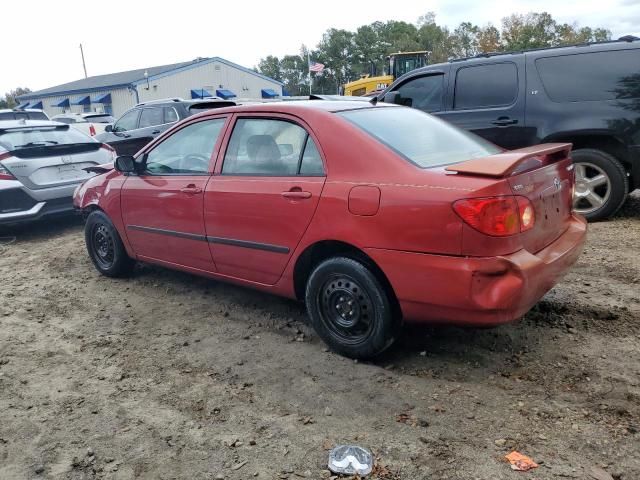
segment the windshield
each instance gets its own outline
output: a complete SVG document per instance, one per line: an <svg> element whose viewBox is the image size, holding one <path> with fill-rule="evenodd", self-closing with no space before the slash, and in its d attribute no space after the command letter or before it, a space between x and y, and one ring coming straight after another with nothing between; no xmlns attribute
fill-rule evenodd
<svg viewBox="0 0 640 480"><path fill-rule="evenodd" d="M26 148L39 147L51 145L55 145L85 143L94 143L93 139L74 129L54 127L41 127L39 128L18 129L12 130L0 131L0 147L10 151Z"/></svg>
<svg viewBox="0 0 640 480"><path fill-rule="evenodd" d="M338 112L338 114L419 167L426 168L452 164L471 159L501 153L501 149L477 136L449 124L435 117L415 109L398 107L376 107L364 109Z"/></svg>

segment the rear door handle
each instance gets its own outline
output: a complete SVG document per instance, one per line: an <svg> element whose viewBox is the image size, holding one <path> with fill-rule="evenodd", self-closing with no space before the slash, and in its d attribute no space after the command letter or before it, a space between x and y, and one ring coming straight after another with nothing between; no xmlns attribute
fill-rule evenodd
<svg viewBox="0 0 640 480"><path fill-rule="evenodd" d="M282 192L281 194L284 198L291 199L308 199L312 196L311 192L305 191L300 190L302 189L291 189L293 190Z"/></svg>
<svg viewBox="0 0 640 480"><path fill-rule="evenodd" d="M151 132L153 134L151 135L159 134L160 132L160 130L155 130Z"/></svg>
<svg viewBox="0 0 640 480"><path fill-rule="evenodd" d="M202 188L197 187L193 184L191 184L180 189L181 192L187 194L198 194L202 192Z"/></svg>
<svg viewBox="0 0 640 480"><path fill-rule="evenodd" d="M507 117L501 117L491 122L492 124L500 127L501 126L506 126L513 125L518 123L518 119L511 119Z"/></svg>

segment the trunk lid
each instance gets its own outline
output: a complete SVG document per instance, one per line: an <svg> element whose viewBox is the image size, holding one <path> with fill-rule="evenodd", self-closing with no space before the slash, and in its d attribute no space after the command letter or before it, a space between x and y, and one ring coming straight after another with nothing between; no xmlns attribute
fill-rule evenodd
<svg viewBox="0 0 640 480"><path fill-rule="evenodd" d="M54 145L17 149L9 152L10 156L2 161L3 166L13 174L16 178L28 188L35 189L47 188L81 182L95 174L82 169L108 162L110 158L109 152L100 148L101 144L94 142L88 143Z"/></svg>
<svg viewBox="0 0 640 480"><path fill-rule="evenodd" d="M453 171L463 175L480 176L496 178L507 182L513 194L526 197L532 204L535 215L534 227L520 234L522 246L531 252L538 252L554 241L565 232L569 225L572 212L572 195L574 180L573 165L570 158L571 144L543 144L472 160L447 167L447 171Z"/></svg>

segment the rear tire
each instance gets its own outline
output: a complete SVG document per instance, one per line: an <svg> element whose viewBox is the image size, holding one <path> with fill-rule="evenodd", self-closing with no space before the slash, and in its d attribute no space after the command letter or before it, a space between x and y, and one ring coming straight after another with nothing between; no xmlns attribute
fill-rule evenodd
<svg viewBox="0 0 640 480"><path fill-rule="evenodd" d="M399 323L395 321L392 298L373 272L363 264L353 259L344 257L334 257L321 262L312 272L307 283L305 299L309 316L316 332L332 350L346 357L357 359L368 359L380 354L394 342Z"/></svg>
<svg viewBox="0 0 640 480"><path fill-rule="evenodd" d="M576 184L574 198L574 210L583 215L590 221L595 221L605 219L615 214L623 204L629 192L629 182L625 168L615 157L601 150L585 148L573 151L572 156L576 171Z"/></svg>
<svg viewBox="0 0 640 480"><path fill-rule="evenodd" d="M111 277L121 277L126 276L131 273L135 265L135 261L128 256L121 239L116 229L106 214L99 210L95 210L88 217L85 226L85 241L88 253L95 267L101 274Z"/></svg>

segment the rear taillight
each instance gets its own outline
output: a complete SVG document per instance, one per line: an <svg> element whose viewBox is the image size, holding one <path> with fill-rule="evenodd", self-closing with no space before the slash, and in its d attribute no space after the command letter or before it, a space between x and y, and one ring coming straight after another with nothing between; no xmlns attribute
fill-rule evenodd
<svg viewBox="0 0 640 480"><path fill-rule="evenodd" d="M107 150L107 152L109 152L114 162L117 156L115 149L113 149L110 145L102 143L104 144L101 144L100 148Z"/></svg>
<svg viewBox="0 0 640 480"><path fill-rule="evenodd" d="M95 136L96 134L96 130L93 124L90 124L89 129L90 136Z"/></svg>
<svg viewBox="0 0 640 480"><path fill-rule="evenodd" d="M0 163L0 180L15 180L15 177L9 171L9 170ZM4 154L0 154L0 161L4 160L11 157L12 156L8 153L2 153Z"/></svg>
<svg viewBox="0 0 640 480"><path fill-rule="evenodd" d="M453 203L454 210L463 221L480 232L492 236L508 236L517 234L533 228L535 221L535 214L532 204L526 197L514 196L503 196L499 197L474 198L459 200Z"/></svg>

